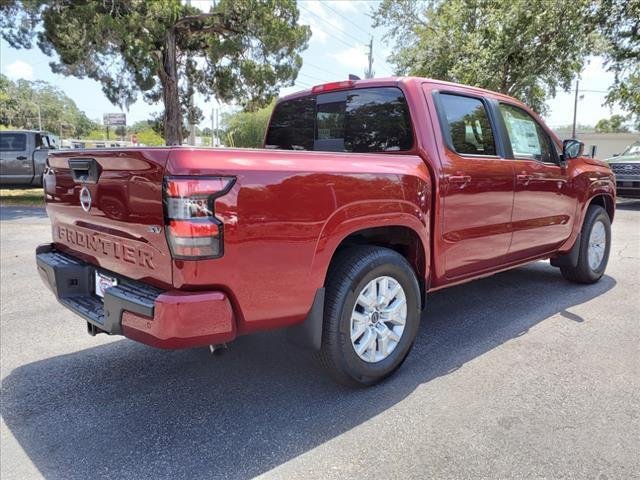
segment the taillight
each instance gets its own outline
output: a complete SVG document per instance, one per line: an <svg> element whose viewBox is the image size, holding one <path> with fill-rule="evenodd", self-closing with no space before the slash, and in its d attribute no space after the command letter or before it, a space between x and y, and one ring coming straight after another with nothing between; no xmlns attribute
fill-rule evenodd
<svg viewBox="0 0 640 480"><path fill-rule="evenodd" d="M165 211L167 220L166 230L167 238L173 257L179 259L194 259L217 258L223 255L223 222L215 216L215 199L228 193L236 179L228 177L166 177L164 184Z"/></svg>

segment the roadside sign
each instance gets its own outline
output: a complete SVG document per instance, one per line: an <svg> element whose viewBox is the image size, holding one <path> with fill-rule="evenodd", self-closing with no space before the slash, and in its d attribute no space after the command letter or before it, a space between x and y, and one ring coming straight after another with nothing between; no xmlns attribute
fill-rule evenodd
<svg viewBox="0 0 640 480"><path fill-rule="evenodd" d="M103 115L103 124L106 126L126 126L126 115L123 113L108 113Z"/></svg>

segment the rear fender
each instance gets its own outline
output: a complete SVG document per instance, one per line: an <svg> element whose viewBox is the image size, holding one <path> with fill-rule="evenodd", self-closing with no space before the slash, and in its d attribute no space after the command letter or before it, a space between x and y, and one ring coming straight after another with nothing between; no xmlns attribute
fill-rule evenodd
<svg viewBox="0 0 640 480"><path fill-rule="evenodd" d="M348 236L363 230L378 227L390 227L397 226L406 227L414 231L420 239L425 253L426 265L425 272L429 272L430 249L429 245L430 231L429 214L428 210L423 211L411 202L399 200L380 200L376 201L363 201L350 204L338 209L326 222L319 237L316 247L310 276L320 285L324 285L324 280L332 258L339 246Z"/></svg>

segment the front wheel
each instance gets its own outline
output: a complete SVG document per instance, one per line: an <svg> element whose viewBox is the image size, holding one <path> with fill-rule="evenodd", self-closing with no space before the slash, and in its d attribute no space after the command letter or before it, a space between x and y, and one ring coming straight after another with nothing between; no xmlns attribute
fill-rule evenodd
<svg viewBox="0 0 640 480"><path fill-rule="evenodd" d="M597 282L603 275L607 265L610 251L611 233L611 223L608 215L602 207L593 205L588 208L582 228L580 239L580 245L577 264L576 266L561 266L561 274L567 279L573 282L587 284Z"/></svg>
<svg viewBox="0 0 640 480"><path fill-rule="evenodd" d="M415 273L404 257L390 249L378 247L354 247L341 252L334 260L328 277L321 354L321 359L334 378L341 383L351 385L371 385L388 376L402 364L412 346L416 336L420 318L421 295Z"/></svg>

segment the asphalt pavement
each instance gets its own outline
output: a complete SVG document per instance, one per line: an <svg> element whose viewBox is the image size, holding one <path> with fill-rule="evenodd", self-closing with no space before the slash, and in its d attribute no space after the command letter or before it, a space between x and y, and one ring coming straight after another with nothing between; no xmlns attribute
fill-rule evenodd
<svg viewBox="0 0 640 480"><path fill-rule="evenodd" d="M396 375L374 388L353 390L337 386L327 377L314 356L289 344L281 331L239 338L223 355L212 355L205 349L162 351L120 337L88 336L83 321L57 304L36 273L33 249L50 238L50 225L42 209L0 207L0 367L1 379L0 477L4 480L37 478L64 479L108 478L129 479L173 479L324 478L339 479L580 478L621 479L640 478L640 201L627 201L618 205L609 268L600 283L583 287L566 282L548 262L539 262L430 295L414 350Z"/></svg>

